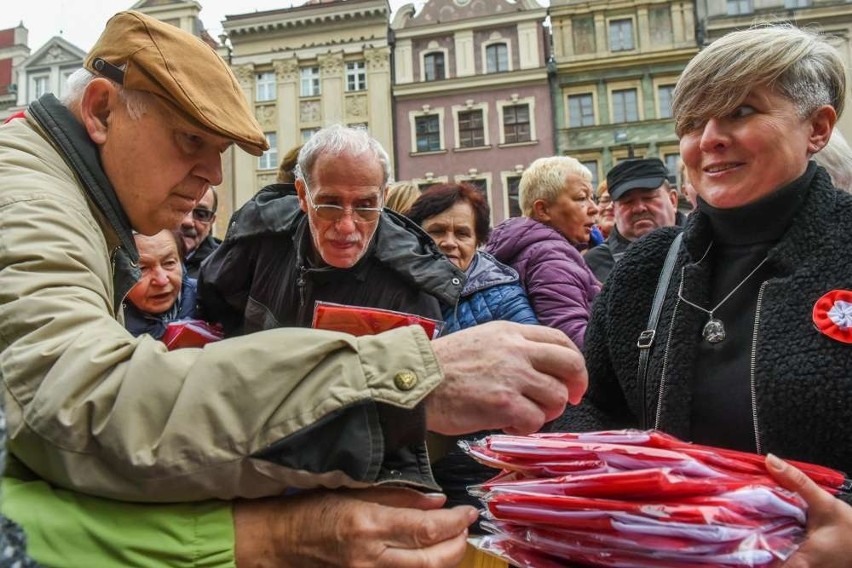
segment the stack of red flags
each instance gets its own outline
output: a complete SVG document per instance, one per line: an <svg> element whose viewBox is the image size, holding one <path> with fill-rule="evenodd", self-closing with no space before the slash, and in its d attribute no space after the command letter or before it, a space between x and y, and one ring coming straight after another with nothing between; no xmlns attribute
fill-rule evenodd
<svg viewBox="0 0 852 568"><path fill-rule="evenodd" d="M524 568L552 568L577 565L631 567L757 567L788 558L799 544L805 532L806 506L800 497L779 487L768 475L761 455L687 443L657 431L626 430L583 433L536 434L529 436L492 435L476 442L461 443L472 458L503 471L487 483L470 488L486 504L484 527L494 534L479 540L476 546ZM833 495L849 489L845 475L830 468L790 461Z"/></svg>

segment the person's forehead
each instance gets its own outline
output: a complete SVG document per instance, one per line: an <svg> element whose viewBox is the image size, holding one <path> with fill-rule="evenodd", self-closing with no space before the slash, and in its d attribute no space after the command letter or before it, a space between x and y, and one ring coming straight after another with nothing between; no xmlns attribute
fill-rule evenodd
<svg viewBox="0 0 852 568"><path fill-rule="evenodd" d="M139 254L154 257L162 257L178 253L178 247L174 236L165 230L155 235L149 236L136 234L134 238Z"/></svg>
<svg viewBox="0 0 852 568"><path fill-rule="evenodd" d="M199 205L203 205L207 208L212 210L212 207L214 199L212 190L208 189L199 201Z"/></svg>

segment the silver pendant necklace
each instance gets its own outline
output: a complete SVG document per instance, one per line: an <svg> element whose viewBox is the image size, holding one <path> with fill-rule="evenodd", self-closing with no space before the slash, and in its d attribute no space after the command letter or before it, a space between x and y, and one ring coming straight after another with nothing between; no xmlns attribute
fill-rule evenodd
<svg viewBox="0 0 852 568"><path fill-rule="evenodd" d="M714 316L714 313L747 281L766 263L769 257L767 256L748 274L715 306L711 309L706 309L686 299L683 295L683 287L685 264L682 268L680 285L678 291L678 297L686 304L708 314L708 320L702 328L702 336L708 343L715 344L721 342L726 338L726 332L724 324L721 320ZM711 242L704 254L696 264L702 262L709 252L713 243Z"/></svg>

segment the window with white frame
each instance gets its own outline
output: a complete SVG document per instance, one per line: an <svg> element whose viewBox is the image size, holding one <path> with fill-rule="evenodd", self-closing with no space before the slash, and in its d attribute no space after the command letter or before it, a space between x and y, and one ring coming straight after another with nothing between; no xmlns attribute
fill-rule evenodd
<svg viewBox="0 0 852 568"><path fill-rule="evenodd" d="M791 9L807 7L811 6L811 0L785 0L785 9Z"/></svg>
<svg viewBox="0 0 852 568"><path fill-rule="evenodd" d="M255 99L258 102L273 101L277 98L276 88L277 89L275 72L262 72L256 74L255 93Z"/></svg>
<svg viewBox="0 0 852 568"><path fill-rule="evenodd" d="M346 74L347 84L346 89L348 92L357 91L362 91L367 89L366 74L366 67L364 61L356 61L346 63Z"/></svg>
<svg viewBox="0 0 852 568"><path fill-rule="evenodd" d="M474 110L459 111L457 115L458 123L458 132L459 136L458 145L461 148L466 148L481 147L485 145L485 137L483 113L482 109L472 109Z"/></svg>
<svg viewBox="0 0 852 568"><path fill-rule="evenodd" d="M31 77L31 95L30 101L37 99L49 91L49 74L41 74L39 75L35 75Z"/></svg>
<svg viewBox="0 0 852 568"><path fill-rule="evenodd" d="M663 160L665 164L668 171L668 180L674 185L672 186L676 185L676 181L679 167L678 168L680 157L679 153L664 153Z"/></svg>
<svg viewBox="0 0 852 568"><path fill-rule="evenodd" d="M522 216L521 206L519 200L519 187L521 176L519 175L514 175L506 178L508 205L508 217L518 217Z"/></svg>
<svg viewBox="0 0 852 568"><path fill-rule="evenodd" d="M727 0L727 15L741 15L754 13L753 12L752 0Z"/></svg>
<svg viewBox="0 0 852 568"><path fill-rule="evenodd" d="M505 72L509 71L509 53L507 43L495 43L490 45L486 46L485 50L486 56L486 73L492 73Z"/></svg>
<svg viewBox="0 0 852 568"><path fill-rule="evenodd" d="M658 118L673 118L672 104L673 94L675 86L674 84L668 84L666 85L657 85Z"/></svg>
<svg viewBox="0 0 852 568"><path fill-rule="evenodd" d="M637 89L631 88L629 89L619 89L611 91L612 115L612 123L634 122L639 120L638 107L638 100Z"/></svg>
<svg viewBox="0 0 852 568"><path fill-rule="evenodd" d="M478 190L483 196L490 205L490 201L488 191L488 180L481 178L464 179L463 181L469 184Z"/></svg>
<svg viewBox="0 0 852 568"><path fill-rule="evenodd" d="M631 18L625 18L621 19L609 20L609 35L610 51L614 52L632 50L635 48L634 42L633 21Z"/></svg>
<svg viewBox="0 0 852 568"><path fill-rule="evenodd" d="M68 80L75 71L74 68L70 70L63 70L60 75L60 83L59 87L60 91L60 98L66 95L69 89Z"/></svg>
<svg viewBox="0 0 852 568"><path fill-rule="evenodd" d="M305 128L300 130L301 139L302 143L306 142L316 133L321 129L317 128Z"/></svg>
<svg viewBox="0 0 852 568"><path fill-rule="evenodd" d="M422 116L415 117L416 141L416 152L432 152L441 150L440 123L440 118L438 114L430 114Z"/></svg>
<svg viewBox="0 0 852 568"><path fill-rule="evenodd" d="M581 164L587 168L592 174L592 179L591 183L594 191L597 189L599 176L598 171L598 160L581 160Z"/></svg>
<svg viewBox="0 0 852 568"><path fill-rule="evenodd" d="M595 125L594 101L592 93L581 93L568 96L568 107L569 127L576 127L591 126Z"/></svg>
<svg viewBox="0 0 852 568"><path fill-rule="evenodd" d="M424 69L424 81L430 81L441 80L446 78L445 63L445 57L443 52L433 52L425 54L423 57Z"/></svg>
<svg viewBox="0 0 852 568"><path fill-rule="evenodd" d="M310 67L304 67L300 69L300 97L311 97L320 96L320 72L318 66L312 66Z"/></svg>
<svg viewBox="0 0 852 568"><path fill-rule="evenodd" d="M503 107L503 119L504 141L507 144L525 142L531 141L530 109L528 104L517 104L513 105L508 105Z"/></svg>
<svg viewBox="0 0 852 568"><path fill-rule="evenodd" d="M269 149L264 152L262 156L259 157L258 169L276 169L278 165L277 133L273 132L267 132L264 134L269 145Z"/></svg>

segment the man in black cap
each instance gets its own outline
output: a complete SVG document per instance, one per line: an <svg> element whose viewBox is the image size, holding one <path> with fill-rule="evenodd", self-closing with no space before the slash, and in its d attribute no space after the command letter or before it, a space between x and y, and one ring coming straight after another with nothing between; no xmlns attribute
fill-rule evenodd
<svg viewBox="0 0 852 568"><path fill-rule="evenodd" d="M632 159L621 161L607 173L608 190L614 205L615 225L606 241L590 250L584 257L588 265L600 281L604 282L629 245L638 238L660 227L675 225L682 221L682 215L677 212L677 193L667 180L668 172L663 162L656 158Z"/></svg>

